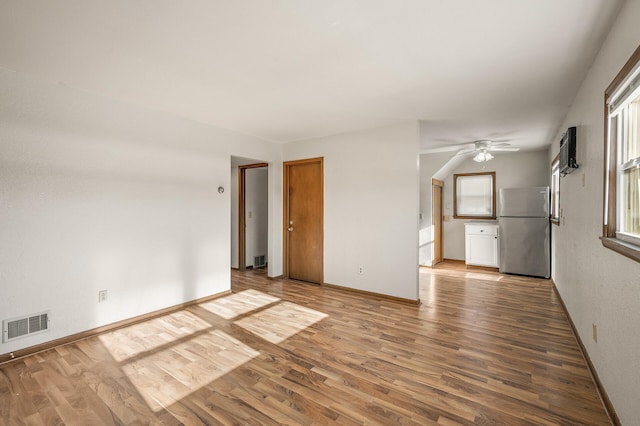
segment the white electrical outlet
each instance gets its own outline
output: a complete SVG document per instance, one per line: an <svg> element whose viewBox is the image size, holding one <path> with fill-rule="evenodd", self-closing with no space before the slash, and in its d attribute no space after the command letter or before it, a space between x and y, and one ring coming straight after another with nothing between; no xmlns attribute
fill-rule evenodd
<svg viewBox="0 0 640 426"><path fill-rule="evenodd" d="M364 275L364 267L362 266L360 266L358 272L358 273L362 275L363 273Z"/></svg>
<svg viewBox="0 0 640 426"><path fill-rule="evenodd" d="M99 292L99 303L106 302L108 297L108 293L107 290L102 290L100 291Z"/></svg>

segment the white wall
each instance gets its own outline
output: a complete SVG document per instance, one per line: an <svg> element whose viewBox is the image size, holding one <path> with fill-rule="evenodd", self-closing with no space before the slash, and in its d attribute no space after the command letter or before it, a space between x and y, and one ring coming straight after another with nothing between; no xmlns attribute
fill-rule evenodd
<svg viewBox="0 0 640 426"><path fill-rule="evenodd" d="M230 154L267 159L275 163L280 172L281 147L257 139L110 100L0 69L0 245L1 319L50 310L51 328L49 332L0 345L1 354L230 289L230 191L218 194L218 186L230 187ZM270 240L270 250L280 252L281 219L269 222L275 241ZM281 203L281 184L275 182L270 188L270 210L277 210ZM108 301L98 304L98 290L108 289Z"/></svg>
<svg viewBox="0 0 640 426"><path fill-rule="evenodd" d="M386 127L322 138L285 145L283 153L285 161L317 157L324 157L324 278L327 283L414 300L418 299L418 263L417 254L419 181L418 170L418 122ZM358 274L359 265L364 267L364 274Z"/></svg>
<svg viewBox="0 0 640 426"><path fill-rule="evenodd" d="M245 209L246 223L246 266L254 266L254 256L263 255L267 256L268 242L268 168L256 168L254 169L247 169L245 173L246 187Z"/></svg>
<svg viewBox="0 0 640 426"><path fill-rule="evenodd" d="M640 264L603 247L598 239L602 234L603 190L603 161L604 139L603 107L604 91L640 43L640 0L626 2L580 90L559 133L553 143L549 161L558 154L560 135L567 127L577 126L578 137L577 146L579 169L560 180L560 201L564 219L560 226L552 226L553 254L553 278L600 378L623 424L637 424L640 414L638 399L640 392L640 294ZM592 337L592 324L597 324L598 332L597 344ZM581 185L584 174L585 186Z"/></svg>
<svg viewBox="0 0 640 426"><path fill-rule="evenodd" d="M444 180L443 207L443 215L453 216L453 174L496 171L496 193L503 187L549 186L550 180L550 167L548 159L548 150L543 151L537 151L510 153L496 153L494 159L484 163L477 163L470 157L466 160L448 176ZM444 223L444 257L448 259L454 259L465 260L465 248L464 225L469 219L452 219ZM495 206L499 205L498 199Z"/></svg>
<svg viewBox="0 0 640 426"><path fill-rule="evenodd" d="M269 263L267 273L269 277L281 277L283 272L282 266L283 264L282 247L283 209L282 210L283 200L282 196L283 192L282 180L283 175L282 166L282 147L279 145L277 154L278 162L273 161L268 163L268 185L269 189L268 210L268 247L267 254Z"/></svg>

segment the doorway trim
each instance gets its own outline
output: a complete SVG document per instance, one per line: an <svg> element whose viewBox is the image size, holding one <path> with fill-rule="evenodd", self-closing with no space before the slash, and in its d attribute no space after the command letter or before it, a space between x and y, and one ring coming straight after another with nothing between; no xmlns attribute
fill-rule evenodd
<svg viewBox="0 0 640 426"><path fill-rule="evenodd" d="M238 186L239 190L238 195L239 204L238 213L238 229L239 233L238 242L239 251L238 262L239 271L246 271L246 218L245 214L246 210L246 170L248 169L268 167L268 163L252 163L254 164L240 165L238 167L238 177L239 181Z"/></svg>
<svg viewBox="0 0 640 426"><path fill-rule="evenodd" d="M324 285L324 157L313 158L283 162L283 242L283 278L289 279L289 225L289 172L292 166L308 163L319 163L321 168L320 177L321 194L320 207L323 213L320 217L320 224L322 231L322 238L320 242L320 253L321 273L319 285Z"/></svg>
<svg viewBox="0 0 640 426"><path fill-rule="evenodd" d="M432 199L431 208L432 224L434 227L434 246L432 261L432 267L443 261L444 257L443 244L444 237L443 214L443 202L444 182L438 179L432 178ZM434 187L440 187L440 196L439 200L434 200ZM434 213L435 209L434 207L435 201L439 202L440 208L437 218ZM435 233L436 225L439 225L439 233ZM441 255L437 260L436 253L440 253Z"/></svg>

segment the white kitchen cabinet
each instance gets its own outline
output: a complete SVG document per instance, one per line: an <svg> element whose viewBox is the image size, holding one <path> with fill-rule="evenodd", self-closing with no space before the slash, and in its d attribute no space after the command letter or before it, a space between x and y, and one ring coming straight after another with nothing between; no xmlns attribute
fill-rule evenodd
<svg viewBox="0 0 640 426"><path fill-rule="evenodd" d="M470 222L465 224L465 263L469 265L493 267L499 268L499 236L497 223L490 223Z"/></svg>

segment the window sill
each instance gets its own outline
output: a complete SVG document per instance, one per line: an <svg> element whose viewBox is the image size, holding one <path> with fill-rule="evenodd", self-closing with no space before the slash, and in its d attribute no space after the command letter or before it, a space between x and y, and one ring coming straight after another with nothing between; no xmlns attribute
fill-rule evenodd
<svg viewBox="0 0 640 426"><path fill-rule="evenodd" d="M557 219L551 218L550 221L551 223L556 225L559 226L560 224L560 223L559 219Z"/></svg>
<svg viewBox="0 0 640 426"><path fill-rule="evenodd" d="M608 248L633 260L640 263L640 247L630 243L625 242L619 239L608 237L599 237L604 247Z"/></svg>

